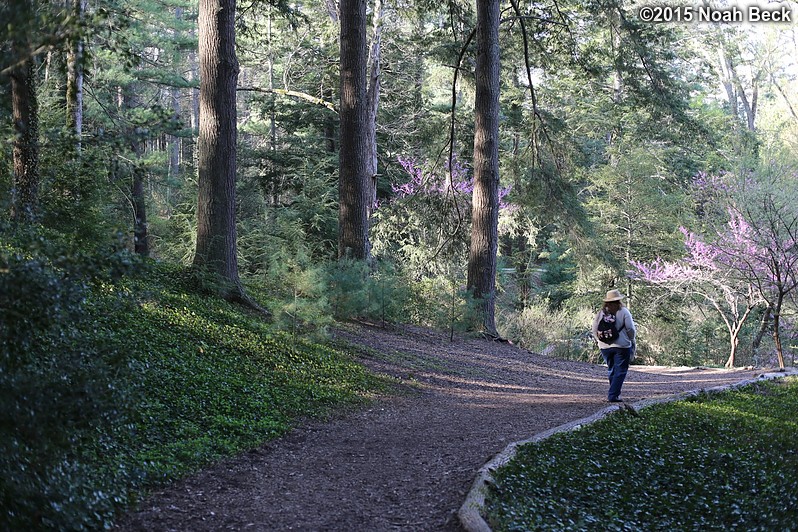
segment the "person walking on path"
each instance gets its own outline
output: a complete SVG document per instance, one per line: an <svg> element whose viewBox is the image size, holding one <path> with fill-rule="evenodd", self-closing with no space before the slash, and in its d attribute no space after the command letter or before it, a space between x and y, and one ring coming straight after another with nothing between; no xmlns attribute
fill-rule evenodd
<svg viewBox="0 0 798 532"><path fill-rule="evenodd" d="M623 295L618 289L607 291L604 301L603 306L594 319L592 329L592 333L599 346L602 356L607 364L609 384L608 397L608 402L623 402L620 398L621 389L627 374L632 355L636 332L632 316L628 309L622 303Z"/></svg>

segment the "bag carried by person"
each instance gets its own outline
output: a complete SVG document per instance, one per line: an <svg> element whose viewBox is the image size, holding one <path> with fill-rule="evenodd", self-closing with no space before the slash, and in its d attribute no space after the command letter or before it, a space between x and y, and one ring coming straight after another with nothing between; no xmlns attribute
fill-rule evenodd
<svg viewBox="0 0 798 532"><path fill-rule="evenodd" d="M613 344L619 337L620 330L624 330L625 324L619 329L615 328L616 320L616 314L608 314L603 312L598 324L597 336L600 341L606 344Z"/></svg>

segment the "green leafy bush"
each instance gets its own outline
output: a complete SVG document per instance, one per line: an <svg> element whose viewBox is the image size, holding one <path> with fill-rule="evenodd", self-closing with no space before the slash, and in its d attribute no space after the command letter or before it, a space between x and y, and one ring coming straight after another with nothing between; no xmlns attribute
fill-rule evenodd
<svg viewBox="0 0 798 532"><path fill-rule="evenodd" d="M584 307L573 310L560 310L552 309L547 300L528 303L522 310L500 309L500 334L528 349L558 358L596 363L602 363L598 347L591 335L590 330L594 314L592 310Z"/></svg>
<svg viewBox="0 0 798 532"><path fill-rule="evenodd" d="M73 249L34 235L26 235L14 242L4 241L0 253L0 437L0 528L21 530L34 528L67 529L100 528L109 524L114 510L127 499L127 487L131 484L129 471L120 463L108 462L96 468L97 458L119 453L119 435L125 431L129 413L124 406L131 403L132 389L128 384L130 361L125 352L112 349L102 344L83 340L95 325L87 304L93 290L108 286L134 262L123 250L116 248L93 253ZM114 314L120 310L124 302L108 297L104 311Z"/></svg>
<svg viewBox="0 0 798 532"><path fill-rule="evenodd" d="M471 294L465 288L465 279L462 275L448 278L443 276L425 277L411 284L406 291L408 298L402 320L452 332L464 332L473 329L479 318L476 302Z"/></svg>
<svg viewBox="0 0 798 532"><path fill-rule="evenodd" d="M404 312L408 292L406 284L389 263L380 263L373 266L363 261L348 259L342 259L328 265L328 297L334 316L339 319L350 319L356 317L392 322L400 319Z"/></svg>
<svg viewBox="0 0 798 532"><path fill-rule="evenodd" d="M637 417L622 410L592 425L571 433L562 433L538 443L522 446L512 462L495 473L496 483L488 501L489 518L495 530L793 530L798 516L798 454L794 448L798 427L794 416L798 403L798 378L779 382L757 383L741 389L643 409Z"/></svg>

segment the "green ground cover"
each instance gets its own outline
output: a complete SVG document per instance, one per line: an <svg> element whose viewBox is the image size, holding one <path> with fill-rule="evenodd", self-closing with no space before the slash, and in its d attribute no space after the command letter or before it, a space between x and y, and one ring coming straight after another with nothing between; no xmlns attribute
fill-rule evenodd
<svg viewBox="0 0 798 532"><path fill-rule="evenodd" d="M715 530L778 531L796 530L798 519L798 379L756 383L736 391L700 395L691 399L642 409L637 416L621 410L587 427L520 447L513 461L497 471L487 503L488 520L494 530Z"/></svg>
<svg viewBox="0 0 798 532"><path fill-rule="evenodd" d="M123 252L113 259L54 252L23 251L9 246L0 250L2 330L0 365L0 511L0 530L89 530L106 528L145 491L285 433L300 418L323 416L367 401L375 394L387 392L391 383L366 371L345 348L312 343L276 332L263 316L213 296L198 279L180 268L139 264Z"/></svg>

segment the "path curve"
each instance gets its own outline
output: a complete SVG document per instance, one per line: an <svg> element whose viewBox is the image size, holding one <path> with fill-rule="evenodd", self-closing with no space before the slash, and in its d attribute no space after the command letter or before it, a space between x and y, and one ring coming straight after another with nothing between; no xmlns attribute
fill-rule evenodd
<svg viewBox="0 0 798 532"><path fill-rule="evenodd" d="M329 422L311 422L262 447L226 461L153 494L137 511L126 515L118 527L123 531L301 530L306 531L462 531L456 515L480 467L512 442L590 415L606 407L606 369L602 366L556 360L503 343L463 338L450 342L447 334L417 327L380 328L357 324L336 333L343 340L370 347L362 362L375 369L414 384L412 394L382 399L370 407ZM762 371L632 366L624 386L623 399L633 401L736 382L759 375Z"/></svg>

